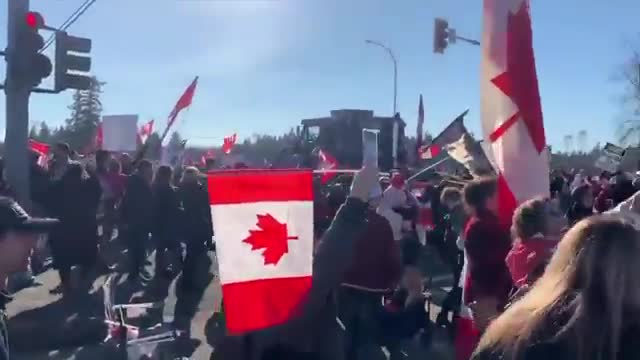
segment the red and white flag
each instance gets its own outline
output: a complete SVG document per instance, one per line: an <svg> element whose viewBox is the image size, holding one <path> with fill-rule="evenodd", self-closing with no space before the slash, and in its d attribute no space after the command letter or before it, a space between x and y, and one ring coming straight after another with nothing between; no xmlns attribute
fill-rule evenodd
<svg viewBox="0 0 640 360"><path fill-rule="evenodd" d="M212 172L208 176L208 185L213 223L216 233L220 280L222 288L227 329L230 334L239 334L282 324L297 314L311 287L312 279L313 233L313 205L312 170L239 170L235 171Z"/></svg>
<svg viewBox="0 0 640 360"><path fill-rule="evenodd" d="M32 139L28 139L29 149L39 155L38 161L38 165L44 168L48 168L48 162L50 149L50 145L45 143L40 142Z"/></svg>
<svg viewBox="0 0 640 360"><path fill-rule="evenodd" d="M427 146L421 147L419 151L419 155L421 159L426 160L435 158L440 155L442 151L442 147L438 144L432 144Z"/></svg>
<svg viewBox="0 0 640 360"><path fill-rule="evenodd" d="M179 113L184 109L190 106L192 102L194 96L198 81L198 76L196 76L190 85L186 88L184 92L178 100L168 117L167 124L160 138L162 144L163 143L175 121Z"/></svg>
<svg viewBox="0 0 640 360"><path fill-rule="evenodd" d="M512 0L506 1L484 0L484 29L482 43L481 84L481 117L484 137L489 146L499 177L499 192L500 216L506 226L510 226L512 214L518 203L535 197L549 195L549 163L533 49L531 19L528 0Z"/></svg>
<svg viewBox="0 0 640 360"><path fill-rule="evenodd" d="M138 139L140 143L140 144L144 144L148 138L153 132L154 126L154 120L152 119L147 123L140 127L140 128L138 132Z"/></svg>
<svg viewBox="0 0 640 360"><path fill-rule="evenodd" d="M499 216L504 226L509 228L513 212L519 203L537 196L549 196L549 165L533 48L531 20L528 0L484 0L481 75L481 114L483 133L495 165L498 176L498 190ZM462 306L456 342L457 360L468 360L477 340L477 334L472 325L473 320L467 306Z"/></svg>
<svg viewBox="0 0 640 360"><path fill-rule="evenodd" d="M320 161L319 168L321 170L325 170L322 174L321 181L322 184L326 184L328 182L337 175L337 172L330 170L334 170L338 168L338 163L335 157L329 153L319 148L318 152L318 156Z"/></svg>
<svg viewBox="0 0 640 360"><path fill-rule="evenodd" d="M237 136L238 135L234 134L229 136L225 136L223 140L222 150L224 154L230 154L235 144L237 139Z"/></svg>
<svg viewBox="0 0 640 360"><path fill-rule="evenodd" d="M167 129L172 126L181 110L185 109L191 105L196 88L197 87L198 77L196 76L192 82L187 88L181 96L174 107L169 116L168 119Z"/></svg>
<svg viewBox="0 0 640 360"><path fill-rule="evenodd" d="M467 133L466 127L464 125L464 118L468 112L468 109L452 121L443 131L434 138L429 145L421 146L418 151L419 157L424 160L432 159L438 156L442 153L443 147L459 140L463 134Z"/></svg>

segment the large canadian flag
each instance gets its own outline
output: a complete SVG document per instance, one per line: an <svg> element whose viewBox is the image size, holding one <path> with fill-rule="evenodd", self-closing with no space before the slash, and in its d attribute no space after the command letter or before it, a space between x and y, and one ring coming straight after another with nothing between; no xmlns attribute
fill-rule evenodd
<svg viewBox="0 0 640 360"><path fill-rule="evenodd" d="M284 323L298 312L311 287L312 279L313 233L313 192L312 183L313 175L311 170L240 170L209 173L208 183L213 224L216 232L216 242L227 329L230 334L239 334Z"/></svg>
<svg viewBox="0 0 640 360"><path fill-rule="evenodd" d="M549 165L533 48L531 18L528 0L484 0L481 75L481 114L483 133L488 146L489 156L493 158L498 180L499 215L505 227L510 226L512 214L519 203L537 196L549 196ZM467 360L474 348L477 334L472 325L471 313L467 307L463 305L456 338L457 360Z"/></svg>

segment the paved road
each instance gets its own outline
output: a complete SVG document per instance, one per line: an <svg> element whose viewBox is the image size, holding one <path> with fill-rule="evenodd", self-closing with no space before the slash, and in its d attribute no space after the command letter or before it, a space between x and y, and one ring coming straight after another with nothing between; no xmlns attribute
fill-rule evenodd
<svg viewBox="0 0 640 360"><path fill-rule="evenodd" d="M21 360L54 359L96 360L109 358L101 346L81 346L93 332L95 342L102 338L102 333L95 329L100 328L103 298L100 289L106 279L105 275L98 276L91 284L91 295L73 300L63 300L60 295L49 294L58 284L57 272L49 270L37 277L42 286L26 289L18 293L8 307L12 334L12 343L17 345L13 358ZM184 293L180 290L176 296L176 288L179 284L179 278L168 281L155 281L144 288L126 281L126 275L119 275L115 302L127 302L132 298L140 300L164 300L164 309L154 317L157 321L162 317L165 322L190 322L191 340L184 341L168 350L176 355L185 355L198 360L208 360L212 349L204 336L205 325L219 307L221 296L219 281L214 277L205 279L208 283L203 293ZM453 359L451 344L442 330L435 334L435 340L429 351L414 345L407 347L407 360L420 359ZM443 292L438 288L449 280L442 278L434 283L434 293L435 303L439 303L443 297ZM68 343L62 350L44 351L33 351L34 348L47 349L58 348L59 337ZM213 254L204 266L209 266L212 274L216 273L217 265ZM113 258L123 258L119 246L113 246L111 250ZM434 321L439 308L434 303L431 313ZM176 319L173 314L184 314ZM149 259L153 264L153 256Z"/></svg>
<svg viewBox="0 0 640 360"><path fill-rule="evenodd" d="M11 341L15 348L13 354L16 359L89 359L93 360L105 358L99 355L105 351L97 346L80 347L88 340L96 343L103 338L104 331L101 318L104 310L101 287L106 281L107 275L95 276L91 282L89 295L68 300L57 294L51 294L50 290L54 289L60 284L56 271L49 270L36 277L42 285L26 289L17 293L7 309L10 319ZM175 291L180 282L179 276L172 279L163 278L155 279L143 288L139 283L127 281L127 275L123 273L125 265L117 262L116 275L117 286L116 295L116 303L126 303L131 301L165 301L161 311L148 316L152 323L163 320L169 323L174 322L174 314L182 314L175 319L181 326L186 323L191 333L192 341L183 341L175 351L183 355L190 355L195 359L208 359L212 348L207 344L204 334L205 325L214 312L218 310L221 298L220 285L213 275L200 279L205 291L197 292ZM114 239L108 250L108 259L117 259L124 262L126 252ZM215 256L212 255L202 261L202 274L210 273L215 273L217 268ZM69 349L52 351L30 351L35 348L46 349L55 348L59 338L64 338ZM155 261L152 255L149 259L151 269Z"/></svg>

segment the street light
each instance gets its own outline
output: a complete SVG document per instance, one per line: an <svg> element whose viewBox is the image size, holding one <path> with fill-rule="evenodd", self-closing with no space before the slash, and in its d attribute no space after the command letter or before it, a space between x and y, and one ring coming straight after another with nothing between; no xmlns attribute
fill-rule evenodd
<svg viewBox="0 0 640 360"><path fill-rule="evenodd" d="M366 44L374 45L383 48L389 55L393 62L394 68L394 90L393 111L393 117L397 112L397 61L391 49L383 44L379 42L371 40L365 40Z"/></svg>

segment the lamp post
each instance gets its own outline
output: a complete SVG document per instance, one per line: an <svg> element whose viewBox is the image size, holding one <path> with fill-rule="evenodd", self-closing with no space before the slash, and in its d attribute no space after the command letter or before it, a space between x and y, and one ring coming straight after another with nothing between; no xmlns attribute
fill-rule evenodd
<svg viewBox="0 0 640 360"><path fill-rule="evenodd" d="M369 40L364 41L368 44L374 45L382 48L388 53L390 57L393 62L394 68L394 89L393 110L393 115L397 114L397 61L395 56L393 52L390 48L383 44L377 41Z"/></svg>

